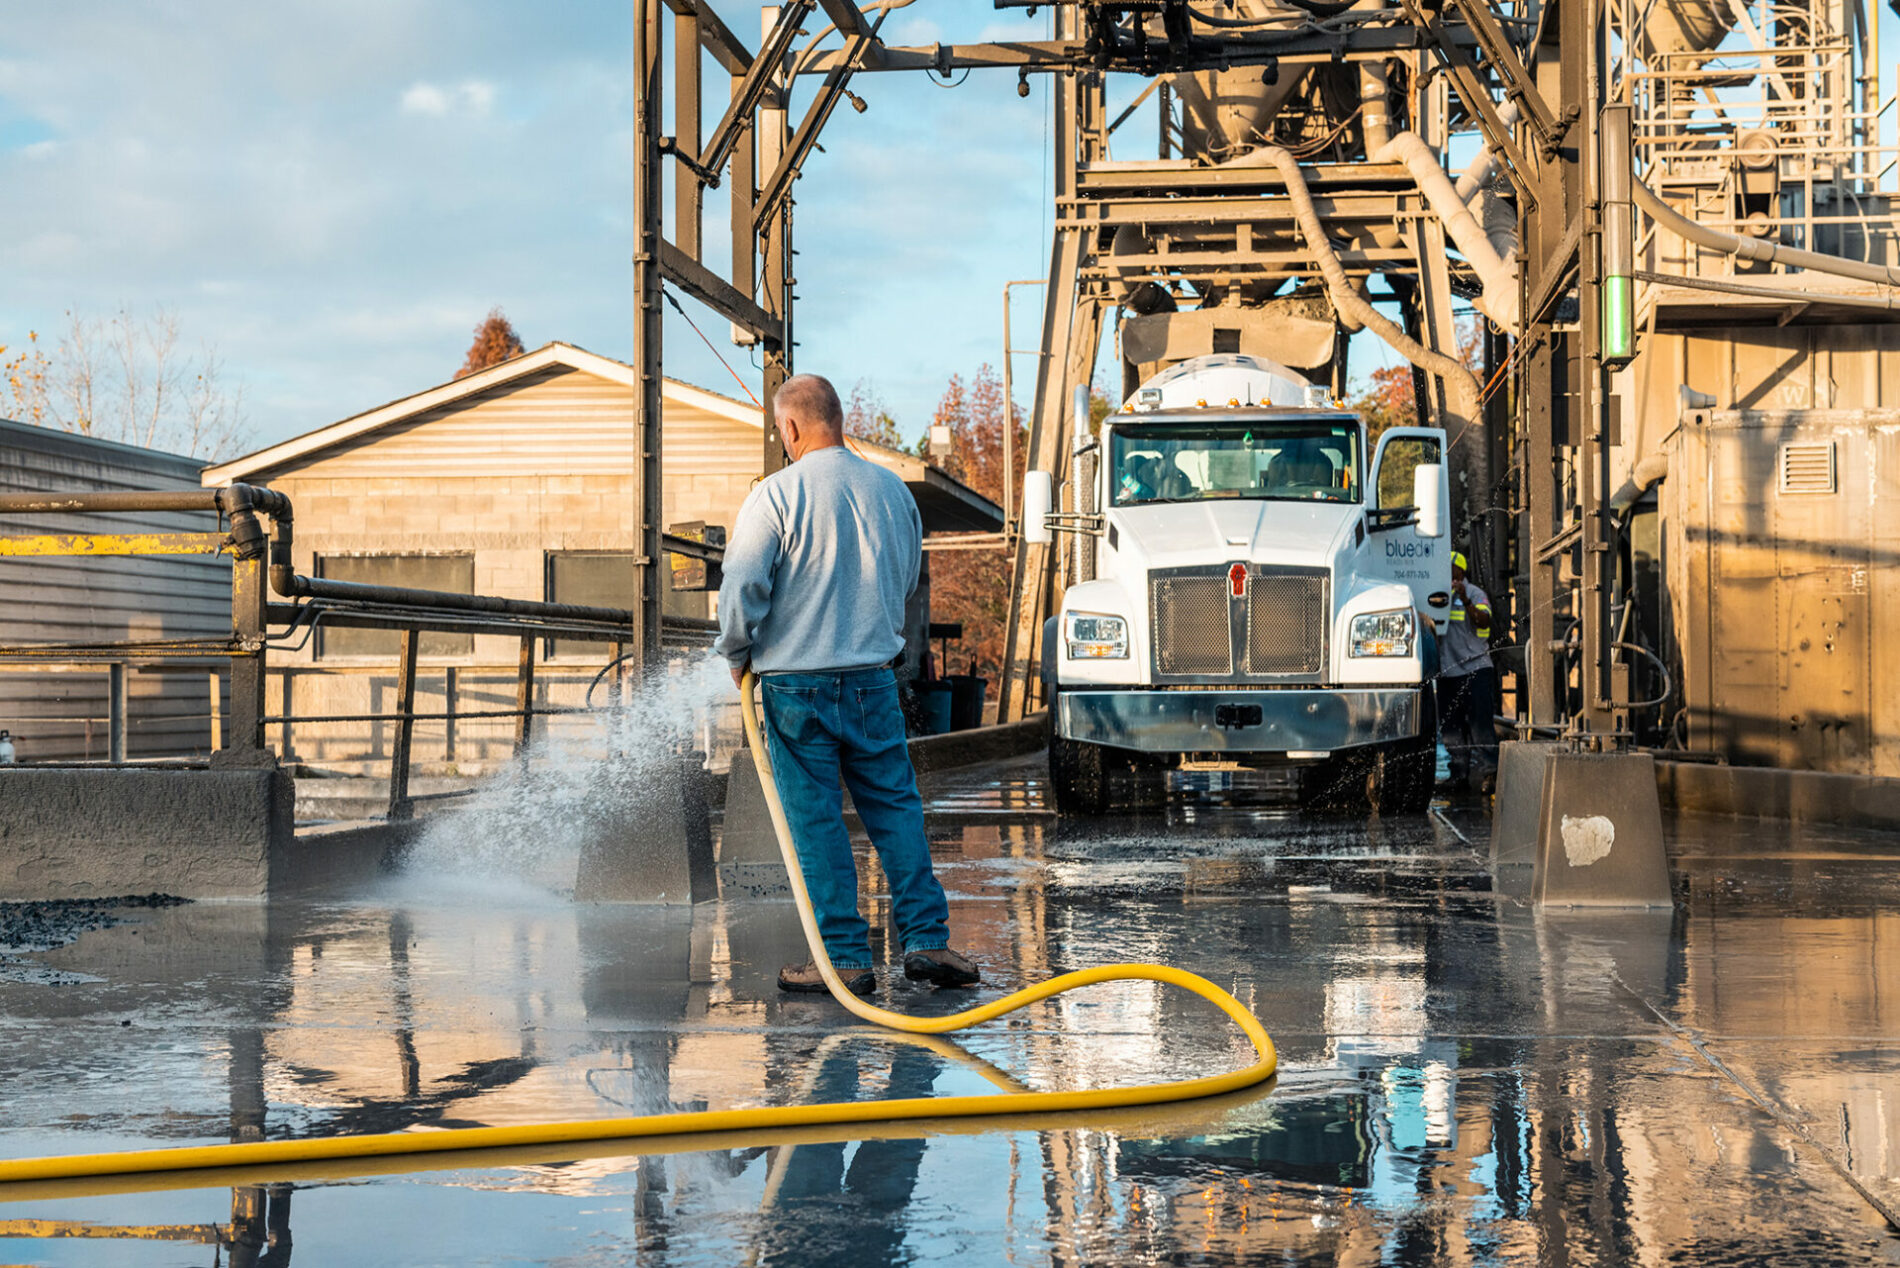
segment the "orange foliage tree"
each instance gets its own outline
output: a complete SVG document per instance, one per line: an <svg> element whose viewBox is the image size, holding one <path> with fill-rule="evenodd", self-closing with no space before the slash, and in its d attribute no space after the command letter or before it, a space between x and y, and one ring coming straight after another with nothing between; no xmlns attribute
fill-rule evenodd
<svg viewBox="0 0 1900 1268"><path fill-rule="evenodd" d="M1012 558L1006 550L996 548L932 552L930 560L932 609L935 619L962 623L963 638L949 648L950 670L964 672L970 669L990 680L992 701L1003 660L1012 580ZM933 423L949 427L952 439L951 453L940 461L945 470L983 496L1000 505L1003 501L1004 443L1013 444L1019 491L1025 444L1023 412L1004 399L1000 376L986 363L966 382L961 375L952 377L933 416Z"/></svg>
<svg viewBox="0 0 1900 1268"><path fill-rule="evenodd" d="M458 379L480 371L522 354L525 349L522 341L500 308L496 305L475 329L473 340L463 364L453 377Z"/></svg>
<svg viewBox="0 0 1900 1268"><path fill-rule="evenodd" d="M1409 363L1402 362L1372 371L1359 391L1349 402L1350 407L1366 421L1369 452L1387 428L1397 426L1415 426L1418 421L1414 371ZM1481 327L1477 319L1459 322L1458 340L1460 360L1476 372L1482 363Z"/></svg>
<svg viewBox="0 0 1900 1268"><path fill-rule="evenodd" d="M873 383L868 379L860 379L853 388L845 407L845 429L847 435L871 441L889 448L902 449L902 440L895 417Z"/></svg>
<svg viewBox="0 0 1900 1268"><path fill-rule="evenodd" d="M48 422L48 395L52 366L40 345L38 333L30 330L27 345L8 358L8 346L0 343L0 417L37 426Z"/></svg>

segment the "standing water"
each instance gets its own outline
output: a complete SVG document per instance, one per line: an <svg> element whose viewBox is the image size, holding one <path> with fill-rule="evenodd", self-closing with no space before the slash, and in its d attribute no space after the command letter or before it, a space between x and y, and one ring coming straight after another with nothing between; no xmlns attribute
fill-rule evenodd
<svg viewBox="0 0 1900 1268"><path fill-rule="evenodd" d="M403 875L410 883L423 882L438 896L446 889L469 899L515 900L538 892L544 896L572 894L579 855L588 842L642 818L642 798L657 798L666 786L666 770L692 742L710 713L736 698L726 661L711 655L652 677L618 706L583 714L557 715L521 761L509 764L454 809L432 819L403 862Z"/></svg>

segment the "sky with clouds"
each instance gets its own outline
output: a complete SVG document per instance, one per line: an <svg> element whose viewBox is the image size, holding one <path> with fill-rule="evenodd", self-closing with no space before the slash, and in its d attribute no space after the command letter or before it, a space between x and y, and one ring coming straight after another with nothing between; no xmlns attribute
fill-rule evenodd
<svg viewBox="0 0 1900 1268"><path fill-rule="evenodd" d="M17 345L29 329L57 336L65 311L176 310L189 340L213 342L245 389L254 444L269 443L436 384L457 369L477 321L500 304L530 347L558 338L622 359L631 354L631 5L624 0L529 6L461 0L353 0L261 5L252 0L101 0L83 5L14 6L0 36L0 340ZM1046 271L1047 89L1019 99L1012 74L975 75L954 90L909 73L861 76L854 84L869 112L837 111L796 192L799 367L829 373L844 387L868 378L913 435L922 429L948 377L1000 358L1002 283ZM884 36L901 44L1044 34L1048 16L1004 22L988 0L933 0L891 15ZM717 390L742 394L712 352L669 310L667 372ZM685 305L755 392L761 376L708 312ZM714 192L706 205L710 264L724 269L724 200ZM714 0L735 31L756 42L757 7ZM708 127L725 82L708 60ZM1033 340L1034 296L1018 312Z"/></svg>

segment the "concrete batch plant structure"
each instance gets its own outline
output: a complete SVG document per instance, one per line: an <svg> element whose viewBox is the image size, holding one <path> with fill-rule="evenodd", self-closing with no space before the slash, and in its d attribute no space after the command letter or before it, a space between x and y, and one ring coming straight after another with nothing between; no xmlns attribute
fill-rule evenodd
<svg viewBox="0 0 1900 1268"><path fill-rule="evenodd" d="M0 904L0 1163L90 1153L856 1102L1187 1078L1245 1060L1233 1034L1183 998L1144 987L1058 1000L956 1045L848 1026L832 1001L777 992L777 967L807 955L790 907L708 866L737 835L693 802L693 755L650 744L637 796L608 799L616 835L661 824L662 849L607 858L568 822L598 807L587 790L534 779L530 735L571 642L664 664L669 642L705 633L668 592L669 554L712 561L716 549L670 529L718 520L670 469L668 411L701 407L765 472L787 459L770 411L689 395L664 376L665 286L711 308L757 349L767 406L793 368L795 187L852 89L894 72L1049 84L1053 234L1026 465L1068 488L1055 540L1025 531L1014 505L963 527L1014 556L1004 717L1025 720L960 744L968 770L937 763L925 819L959 943L982 961L990 997L1070 968L1162 959L1221 982L1274 1035L1278 1078L1180 1111L1010 1122L990 1133L953 1122L696 1139L663 1153L626 1139L441 1161L363 1158L291 1168L0 1184L0 1258L83 1263L100 1238L214 1245L230 1262L1900 1264L1900 781L1892 637L1900 118L1881 70L1881 13L1861 0L996 0L1048 10L1049 37L896 47L879 36L903 1L793 0L747 15L742 36L709 0L639 0L633 11L634 356L627 366L557 345L224 469L199 491L0 496L0 514L75 510L218 516L216 528L170 533L165 548L230 558L231 626L187 650L229 667L225 735L165 804L242 795L265 826L251 868L205 889L270 902L99 900L160 887L210 830L201 816L164 817L160 798L93 815L23 880L69 880L54 862L86 863L84 902ZM1072 473L1092 459L1086 389L1112 326L1124 385L1197 355L1273 354L1344 396L1352 333L1368 328L1411 365L1420 416L1444 428L1453 520L1493 594L1513 732L1496 804L1439 799L1424 813L1343 818L1301 815L1270 782L1211 761L1115 772L1115 797L1100 818L1055 813L1040 758L1002 752L1035 725L1043 624L1065 588L1088 580L1096 509ZM511 734L484 743L519 757L476 803L409 833L409 871L338 886L386 848L292 840L277 746L364 743L308 725L389 727L387 826L413 828L415 752L447 712L422 683L515 649ZM441 483L513 480L534 411L519 407L604 392L625 459L611 490L562 464L521 492ZM392 634L389 698L291 724L270 703L283 657L315 680L338 634ZM952 1013L968 995L924 991L902 977L878 870L856 839L879 992L912 1015ZM625 552L634 585L565 602L546 553ZM436 467L421 514L389 461L458 453L404 447L471 434L486 477ZM31 538L15 553L140 552L146 536ZM0 770L0 815L34 795L38 772ZM708 250L705 191L719 189L731 246ZM60 808L128 772L62 778ZM179 654L132 637L88 650L122 658ZM1478 366L1459 347L1460 301L1479 313ZM0 821L0 860L45 813ZM558 507L517 530L522 496Z"/></svg>

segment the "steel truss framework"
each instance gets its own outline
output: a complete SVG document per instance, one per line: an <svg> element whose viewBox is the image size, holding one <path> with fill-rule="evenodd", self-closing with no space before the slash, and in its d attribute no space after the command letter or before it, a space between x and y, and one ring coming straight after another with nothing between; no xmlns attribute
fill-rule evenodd
<svg viewBox="0 0 1900 1268"><path fill-rule="evenodd" d="M899 48L876 36L886 8L859 11L846 0L797 0L765 13L756 52L702 0L636 0L636 416L643 443L643 557L659 560L659 409L662 279L701 301L757 342L765 362L765 470L785 462L769 399L793 368L792 187L824 126L858 74L903 70L946 76L965 69L1052 75L1055 215L1027 463L1063 474L1073 447L1071 392L1091 379L1104 323L1136 270L1189 301L1213 288L1313 279L1316 259L1298 232L1286 182L1273 167L1236 168L1167 157L1180 129L1194 123L1168 90L1173 77L1258 66L1263 82L1302 68L1371 64L1403 71L1412 125L1440 147L1454 130L1474 131L1492 148L1517 210L1522 257L1519 329L1491 332L1483 342L1490 393L1481 418L1460 419L1442 384L1419 377L1421 410L1469 428L1476 487L1461 518L1506 607L1518 591L1530 654L1520 692L1531 722L1571 727L1609 743L1627 736L1628 682L1613 653L1610 619L1618 580L1608 493L1609 434L1598 330L1600 208L1595 147L1605 91L1606 13L1600 0L1552 0L1506 15L1484 0L1400 0L1397 7L1263 27L1215 24L1181 0L1059 0L1052 40ZM1450 294L1474 288L1405 168L1338 146L1300 168L1315 205L1335 233L1338 261L1357 284L1382 276L1402 304L1408 334L1434 352L1456 352ZM1037 703L1041 631L1064 566L1050 548L1017 540L1002 717L1019 716ZM1110 160L1106 76L1122 72L1161 77L1161 160L1133 163ZM709 184L729 193L732 272L721 278L703 263L702 197ZM1577 618L1586 673L1580 708L1566 708L1556 621L1574 592L1585 597ZM708 58L728 79L730 104L708 134L700 115L701 80ZM649 646L660 625L658 576L643 567L642 608ZM661 163L674 160L673 238L663 236ZM843 46L795 48L805 27L823 17ZM1112 246L1125 229L1155 245L1133 263ZM802 76L818 86L794 128L792 88ZM676 135L660 135L661 100L671 90ZM662 74L663 19L671 14L670 76Z"/></svg>

